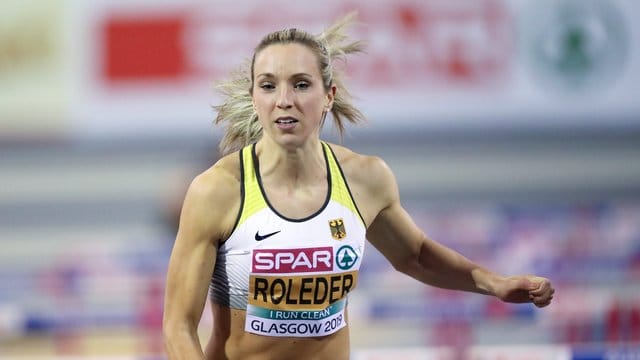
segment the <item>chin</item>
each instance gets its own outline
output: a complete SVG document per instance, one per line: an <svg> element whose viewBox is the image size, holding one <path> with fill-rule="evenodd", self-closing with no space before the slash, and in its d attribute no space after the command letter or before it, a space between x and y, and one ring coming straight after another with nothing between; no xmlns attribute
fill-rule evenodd
<svg viewBox="0 0 640 360"><path fill-rule="evenodd" d="M309 137L303 137L298 135L290 134L282 134L276 138L275 142L284 148L292 150L302 147L309 139Z"/></svg>

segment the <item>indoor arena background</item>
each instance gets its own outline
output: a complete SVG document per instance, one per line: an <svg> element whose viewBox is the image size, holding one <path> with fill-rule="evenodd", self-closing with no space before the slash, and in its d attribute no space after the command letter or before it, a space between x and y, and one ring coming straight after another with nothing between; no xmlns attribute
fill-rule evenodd
<svg viewBox="0 0 640 360"><path fill-rule="evenodd" d="M107 359L163 358L160 332L165 273L184 190L192 177L216 161L221 129L211 125L218 96L213 85L247 57L263 34L286 27L300 27L316 32L344 13L358 9L360 22L350 33L368 42L367 52L347 62L350 89L369 121L365 126L350 129L343 142L354 150L383 157L397 176L405 206L429 236L502 274L535 273L551 278L557 290L553 305L541 310L529 305L506 305L489 297L433 289L395 272L373 247L368 246L357 291L349 298L354 359L640 359L640 31L640 3L633 0L351 0L303 1L1 0L0 5L0 359L102 358ZM205 340L212 321L207 310L199 327ZM327 125L325 139L339 142L334 129Z"/></svg>

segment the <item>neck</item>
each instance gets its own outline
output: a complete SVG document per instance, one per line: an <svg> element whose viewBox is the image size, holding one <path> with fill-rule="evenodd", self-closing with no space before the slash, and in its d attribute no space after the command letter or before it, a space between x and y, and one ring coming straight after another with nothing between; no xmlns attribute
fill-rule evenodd
<svg viewBox="0 0 640 360"><path fill-rule="evenodd" d="M290 149L282 147L269 139L264 138L256 144L256 153L259 160L261 177L268 178L280 184L293 187L313 183L319 180L325 181L327 171L325 163L324 154L320 140L316 139L306 142L303 146Z"/></svg>

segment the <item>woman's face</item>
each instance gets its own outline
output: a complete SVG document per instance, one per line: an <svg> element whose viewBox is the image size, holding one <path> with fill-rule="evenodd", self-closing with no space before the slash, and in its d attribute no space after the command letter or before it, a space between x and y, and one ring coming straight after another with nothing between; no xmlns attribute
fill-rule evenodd
<svg viewBox="0 0 640 360"><path fill-rule="evenodd" d="M327 92L324 88L316 56L310 49L303 45L294 43L270 45L258 53L255 58L254 69L254 83L252 91L253 102L265 134L279 144L288 148L301 146L312 136L319 137L323 114L331 109L335 90L334 86Z"/></svg>

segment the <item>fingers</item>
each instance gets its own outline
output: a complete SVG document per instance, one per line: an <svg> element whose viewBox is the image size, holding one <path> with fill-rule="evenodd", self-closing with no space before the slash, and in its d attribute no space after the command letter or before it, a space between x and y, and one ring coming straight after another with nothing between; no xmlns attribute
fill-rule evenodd
<svg viewBox="0 0 640 360"><path fill-rule="evenodd" d="M555 291L552 287L548 279L538 278L543 280L538 283L538 287L533 290L529 291L529 297L533 304L540 308L543 307L548 306L553 298Z"/></svg>
<svg viewBox="0 0 640 360"><path fill-rule="evenodd" d="M553 298L555 291L553 288L549 288L549 291L548 291L543 294L539 296L533 296L532 300L533 304L540 308L543 307L548 306L551 302Z"/></svg>
<svg viewBox="0 0 640 360"><path fill-rule="evenodd" d="M552 298L551 296L548 300L541 302L533 302L536 307L540 308L545 307L549 305L550 305Z"/></svg>
<svg viewBox="0 0 640 360"><path fill-rule="evenodd" d="M521 275L519 276L514 276L509 278L509 281L505 282L503 287L499 293L499 298L506 302L519 303L524 303L529 302L538 307L543 307L547 306L551 303L555 291L552 286L550 281L546 278L533 275Z"/></svg>
<svg viewBox="0 0 640 360"><path fill-rule="evenodd" d="M537 282L536 283L536 287L530 291L529 292L531 295L536 296L541 296L552 289L549 280L545 279L541 280L543 281Z"/></svg>
<svg viewBox="0 0 640 360"><path fill-rule="evenodd" d="M554 291L552 290L548 293L544 294L540 296L532 296L530 295L531 302L538 307L544 307L550 304L552 299L553 299L553 295Z"/></svg>

